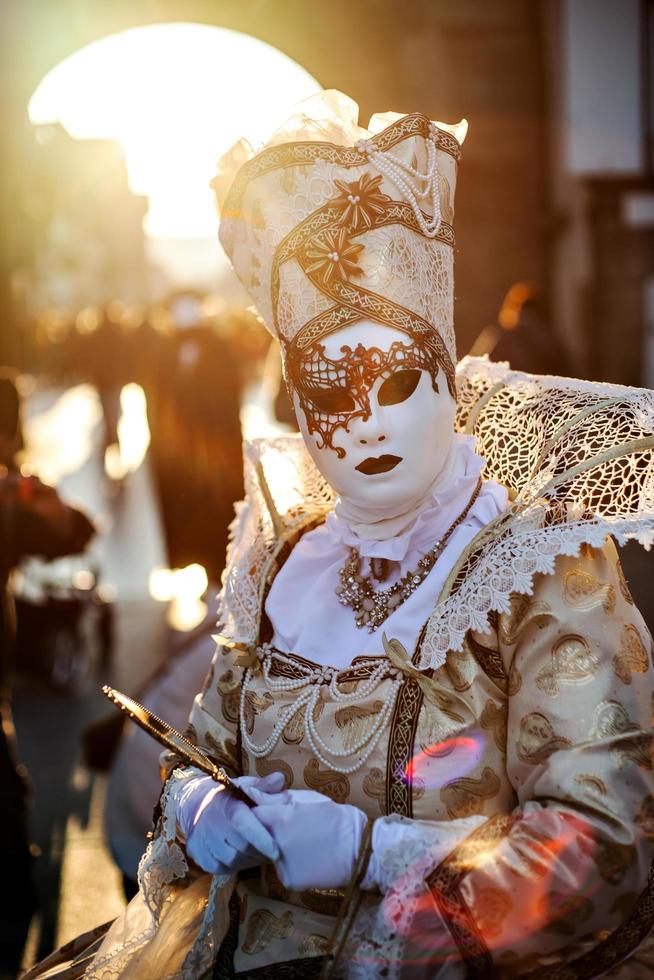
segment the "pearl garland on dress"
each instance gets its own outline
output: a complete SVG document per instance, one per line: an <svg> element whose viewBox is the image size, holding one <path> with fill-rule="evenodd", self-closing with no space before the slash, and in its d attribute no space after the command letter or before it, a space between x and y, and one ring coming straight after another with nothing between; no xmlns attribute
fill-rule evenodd
<svg viewBox="0 0 654 980"><path fill-rule="evenodd" d="M355 146L359 151L365 153L371 163L399 190L411 207L421 230L426 237L435 238L441 226L441 211L439 187L439 175L437 157L438 127L431 123L427 141L427 169L424 174L390 151L382 152L372 140L359 140ZM417 197L430 197L432 216L428 221L418 203Z"/></svg>
<svg viewBox="0 0 654 980"><path fill-rule="evenodd" d="M380 739L389 720L402 679L401 671L389 666L387 658L379 658L369 677L358 684L357 690L349 694L339 690L339 675L344 672L331 667L307 666L265 644L256 649L261 659L264 682L270 692L280 694L300 692L295 700L281 708L278 718L269 736L261 743L257 744L247 731L246 714L246 697L253 674L249 667L244 674L240 699L240 725L243 742L249 752L256 758L263 758L272 752L288 723L297 713L302 712L307 739L316 758L326 767L342 774L351 774L360 768L370 756ZM315 716L315 709L321 697L321 690L325 687L334 702L346 705L357 703L368 697L385 679L390 679L389 688L375 724L348 749L335 749L328 746L318 732ZM274 659L301 672L301 676L292 678L272 677L270 671ZM362 753L353 764L345 766L333 761L356 755Z"/></svg>

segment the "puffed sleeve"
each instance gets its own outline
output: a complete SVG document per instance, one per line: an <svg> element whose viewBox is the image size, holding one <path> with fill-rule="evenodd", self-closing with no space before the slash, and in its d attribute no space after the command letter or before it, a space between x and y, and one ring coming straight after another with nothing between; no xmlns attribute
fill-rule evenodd
<svg viewBox="0 0 654 980"><path fill-rule="evenodd" d="M472 975L528 976L559 976L553 968L565 964L570 976L597 976L626 956L642 940L652 922L654 903L647 889L654 848L652 713L654 682L651 637L628 591L614 546L610 541L600 550L585 548L580 558L559 557L554 575L538 577L532 601L540 611L515 631L507 614L498 618L499 649L512 682L508 706L507 773L519 801L514 813L489 819L426 876L426 883Z"/></svg>

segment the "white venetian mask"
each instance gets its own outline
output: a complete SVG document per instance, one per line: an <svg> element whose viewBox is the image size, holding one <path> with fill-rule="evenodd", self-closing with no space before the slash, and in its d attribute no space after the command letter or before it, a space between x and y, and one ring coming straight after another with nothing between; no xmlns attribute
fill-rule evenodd
<svg viewBox="0 0 654 980"><path fill-rule="evenodd" d="M427 493L445 466L454 438L455 403L449 391L445 375L428 348L396 329L364 320L325 337L289 373L295 410L305 443L318 469L341 498L359 509L367 507L372 515L406 511Z"/></svg>

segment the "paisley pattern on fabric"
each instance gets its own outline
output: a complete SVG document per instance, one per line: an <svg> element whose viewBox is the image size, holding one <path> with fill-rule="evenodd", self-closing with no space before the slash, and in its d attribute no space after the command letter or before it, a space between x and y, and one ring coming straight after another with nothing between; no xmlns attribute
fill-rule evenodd
<svg viewBox="0 0 654 980"><path fill-rule="evenodd" d="M350 794L350 782L346 775L334 771L321 769L317 759L313 758L308 761L303 773L305 783L309 788L323 793L335 802L340 803L346 802Z"/></svg>
<svg viewBox="0 0 654 980"><path fill-rule="evenodd" d="M571 741L565 737L556 734L549 719L540 712L532 712L522 718L520 724L520 733L517 746L518 757L524 762L530 765L539 765L545 762L552 753L569 747Z"/></svg>
<svg viewBox="0 0 654 980"><path fill-rule="evenodd" d="M614 671L624 684L631 684L633 674L639 673L643 674L647 672L649 664L649 658L638 630L633 625L627 625L622 629L620 648L613 658Z"/></svg>
<svg viewBox="0 0 654 980"><path fill-rule="evenodd" d="M377 767L373 767L364 778L362 786L364 793L369 797L377 801L379 810L382 814L386 812L385 806L386 790L385 776L382 770Z"/></svg>
<svg viewBox="0 0 654 980"><path fill-rule="evenodd" d="M293 925L293 917L290 911L285 912L279 917L265 909L260 909L253 912L248 922L245 937L241 946L241 951L247 955L254 955L263 952L273 939L285 939L290 935Z"/></svg>
<svg viewBox="0 0 654 980"><path fill-rule="evenodd" d="M446 805L448 816L452 819L463 817L484 812L485 801L496 795L500 789L500 779L492 769L485 767L480 778L465 777L452 781L440 791L441 798Z"/></svg>
<svg viewBox="0 0 654 980"><path fill-rule="evenodd" d="M616 599L615 589L610 585L603 585L591 574L577 567L566 574L564 584L564 599L572 606L581 609L591 610L597 605L602 605L607 613L612 613L615 607Z"/></svg>
<svg viewBox="0 0 654 980"><path fill-rule="evenodd" d="M501 617L501 641L508 646L514 645L517 641L520 633L533 621L547 616L551 611L547 603L535 599L531 596L523 595L513 595L510 601L510 614Z"/></svg>
<svg viewBox="0 0 654 980"><path fill-rule="evenodd" d="M255 768L258 775L263 777L275 772L283 772L285 779L285 788L289 789L293 786L295 779L294 772L291 766L283 759L265 757L267 758L259 758L255 759Z"/></svg>
<svg viewBox="0 0 654 980"><path fill-rule="evenodd" d="M460 693L468 690L471 686L474 680L476 673L476 661L474 656L469 650L465 649L461 651L452 652L448 657L445 667L448 674L454 690Z"/></svg>
<svg viewBox="0 0 654 980"><path fill-rule="evenodd" d="M497 747L503 753L506 749L508 710L506 704L498 704L490 699L487 700L480 717L481 728L491 732Z"/></svg>
<svg viewBox="0 0 654 980"><path fill-rule="evenodd" d="M316 956L326 954L329 950L330 942L329 937L317 934L311 934L302 940L299 946L299 951L301 956Z"/></svg>
<svg viewBox="0 0 654 980"><path fill-rule="evenodd" d="M230 669L224 672L219 679L217 687L218 691L222 698L222 712L225 720L231 723L237 722L239 711L240 687L240 679L236 676L236 672Z"/></svg>
<svg viewBox="0 0 654 980"><path fill-rule="evenodd" d="M536 679L536 684L544 693L553 698L558 696L563 685L570 684L583 684L592 680L598 669L598 658L592 654L587 642L581 636L565 636L556 642L551 652L551 662L543 667L538 673Z"/></svg>
<svg viewBox="0 0 654 980"><path fill-rule="evenodd" d="M263 713L273 705L273 699L269 692L265 692L262 696L257 696L253 691L248 691L245 696L244 703L244 711L246 722L246 730L250 735L254 730L256 716Z"/></svg>
<svg viewBox="0 0 654 980"><path fill-rule="evenodd" d="M651 910L645 891L647 868L654 854L654 822L651 717L654 668L648 655L644 673L630 669L631 684L620 678L612 661L635 631L645 646L647 634L642 619L620 590L617 554L609 542L602 550L587 549L578 557L559 556L554 574L538 576L530 603L517 596L484 633L467 634L464 652L426 678L429 698L411 675L402 684L397 711L364 766L344 774L319 762L299 724L285 724L285 734L266 757L255 759L244 749L239 758L237 724L227 719L221 703L244 673L236 651L218 654L219 680L196 703L191 722L199 745L261 775L282 770L288 785L312 788L340 802L356 805L372 818L394 810L437 834L454 833L462 821L484 819L490 830L453 845L446 863L426 876L439 886L429 928L448 930L447 943L471 970L476 962L488 976L499 962L509 975L525 975L545 961L551 976L579 959L578 975L592 977L599 962L608 970L642 938ZM287 892L268 868L263 878L238 882L243 920L236 940L239 971L286 970L285 964L307 964L307 953L320 962L323 947L315 937L331 936L340 896L312 889L299 895ZM401 980L403 934L396 924L390 931L384 923L403 923L410 929L414 897L425 885L410 879L418 862L428 861L422 841L412 862L402 864L405 883L387 896L366 893L345 940L343 974L353 980L374 936L375 962ZM345 730L372 717L385 688L368 691L362 679L347 691L354 701L337 705L324 699L320 730L340 747ZM290 695L269 691L261 673L247 685L253 694L254 727L257 739L266 739ZM569 603L570 583L579 581L578 571L614 589L616 603ZM341 728L333 721L336 711L355 706L363 710L340 714ZM558 696L548 695L543 686L559 688ZM580 959L590 951L590 968ZM524 917L529 908L533 929Z"/></svg>
<svg viewBox="0 0 654 980"><path fill-rule="evenodd" d="M345 708L337 709L334 715L334 721L337 727L342 730L343 748L349 750L369 731L371 721L377 716L384 706L383 701L377 700L368 706L354 705Z"/></svg>
<svg viewBox="0 0 654 980"><path fill-rule="evenodd" d="M581 774L575 777L575 784L587 791L603 795L607 795L607 788L605 782L598 776L587 774Z"/></svg>

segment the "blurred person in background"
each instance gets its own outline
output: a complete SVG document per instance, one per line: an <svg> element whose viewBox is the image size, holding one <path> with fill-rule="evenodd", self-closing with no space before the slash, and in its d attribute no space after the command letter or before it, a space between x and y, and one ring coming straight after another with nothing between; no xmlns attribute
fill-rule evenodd
<svg viewBox="0 0 654 980"><path fill-rule="evenodd" d="M233 517L233 504L243 493L240 415L242 385L240 372L229 342L204 318L199 298L194 292L182 292L169 299L171 318L167 333L160 335L156 377L152 372L145 384L151 440L150 456L160 505L170 568L181 568L196 562L204 567L211 582L219 583L224 561L228 527Z"/></svg>
<svg viewBox="0 0 654 980"><path fill-rule="evenodd" d="M94 532L93 526L81 512L64 504L55 489L44 484L36 476L23 476L17 468L15 454L21 444L20 399L13 372L3 371L0 376L0 575L0 707L2 718L0 729L0 785L2 789L2 804L0 808L0 866L2 870L2 886L0 894L0 977L13 977L19 968L22 952L35 903L28 825L28 779L24 768L18 760L12 716L10 691L15 642L15 618L8 584L11 571L26 556L35 555L50 559L81 552L86 546Z"/></svg>
<svg viewBox="0 0 654 980"><path fill-rule="evenodd" d="M477 337L469 352L471 356L487 355L495 362L509 361L513 369L538 374L568 376L574 373L569 357L553 326L542 291L532 283L516 282L507 290L498 315L498 322L485 327Z"/></svg>

